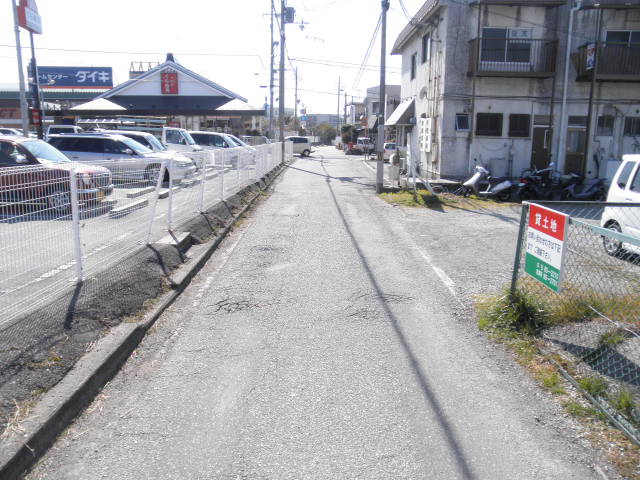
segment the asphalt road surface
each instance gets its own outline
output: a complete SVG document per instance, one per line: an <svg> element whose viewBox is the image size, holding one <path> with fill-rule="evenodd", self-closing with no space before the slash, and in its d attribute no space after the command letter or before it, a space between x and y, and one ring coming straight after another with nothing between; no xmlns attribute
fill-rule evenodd
<svg viewBox="0 0 640 480"><path fill-rule="evenodd" d="M431 212L390 207L372 193L373 174L358 157L347 157L327 147L289 167L273 193L223 245L176 304L159 321L130 360L81 418L69 429L27 478L32 479L529 479L602 479L609 468L587 445L578 426L499 349L478 334L469 317L469 298L475 293L497 290L508 277L517 225L517 211Z"/></svg>

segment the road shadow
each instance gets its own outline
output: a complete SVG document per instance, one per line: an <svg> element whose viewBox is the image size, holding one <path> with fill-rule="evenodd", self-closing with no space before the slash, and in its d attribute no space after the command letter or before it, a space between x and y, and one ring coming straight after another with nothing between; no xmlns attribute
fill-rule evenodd
<svg viewBox="0 0 640 480"><path fill-rule="evenodd" d="M468 480L475 480L476 477L467 461L466 456L454 431L447 419L440 402L429 383L428 379L410 345L406 336L400 327L398 319L392 310L380 285L356 239L335 195L331 182L334 177L328 174L324 164L320 164L327 175L324 176L334 204L348 236L358 256L371 285L376 293L376 297L395 333L401 346L405 352L413 373L419 385L424 398L430 407L435 416L458 468L461 478Z"/></svg>
<svg viewBox="0 0 640 480"><path fill-rule="evenodd" d="M373 184L356 181L356 179L365 178L363 177L335 177L327 174L323 174L307 170L289 165L287 168L310 174L319 176L324 177L330 180L337 180L341 182L345 182L352 183L365 186L370 188L374 188ZM320 159L321 165L324 159Z"/></svg>
<svg viewBox="0 0 640 480"><path fill-rule="evenodd" d="M578 345L556 339L547 338L547 340L559 346L566 351L577 357L601 375L608 377L614 380L621 381L636 387L640 387L640 367L636 364L610 346L605 344L599 346L594 348Z"/></svg>

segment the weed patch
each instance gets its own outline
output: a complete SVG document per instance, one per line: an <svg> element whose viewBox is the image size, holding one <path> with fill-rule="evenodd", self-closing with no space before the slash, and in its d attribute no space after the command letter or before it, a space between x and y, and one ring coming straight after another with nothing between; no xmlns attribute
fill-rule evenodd
<svg viewBox="0 0 640 480"><path fill-rule="evenodd" d="M607 386L605 381L601 377L595 376L591 376L589 377L585 377L578 379L578 384L586 391L594 397L601 396L606 392Z"/></svg>
<svg viewBox="0 0 640 480"><path fill-rule="evenodd" d="M381 193L379 197L391 204L413 207L424 207L434 209L457 203L456 199L448 197L433 195L427 190L418 190L414 196L414 192L409 190L404 190L397 192Z"/></svg>
<svg viewBox="0 0 640 480"><path fill-rule="evenodd" d="M529 294L525 291L519 289L512 293L507 291L499 298L487 302L479 307L479 327L484 330L508 332L523 332L529 334L533 334L541 329L548 322L548 313L547 306L533 295Z"/></svg>
<svg viewBox="0 0 640 480"><path fill-rule="evenodd" d="M627 390L621 390L616 393L609 396L609 399L612 405L620 412L628 418L632 418L632 411L635 407L635 403L632 394Z"/></svg>

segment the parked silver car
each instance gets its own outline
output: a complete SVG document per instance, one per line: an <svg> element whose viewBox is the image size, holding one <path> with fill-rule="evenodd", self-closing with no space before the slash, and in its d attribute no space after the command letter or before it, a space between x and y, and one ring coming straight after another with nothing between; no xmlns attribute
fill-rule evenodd
<svg viewBox="0 0 640 480"><path fill-rule="evenodd" d="M134 140L126 136L118 134L96 133L89 133L85 134L76 134L54 135L47 141L75 161L103 165L113 173L115 178L126 179L138 178L151 181L157 178L158 169L163 161L167 162L167 171L163 180L168 182L170 175L175 183L191 176L195 173L196 168L191 160L155 152Z"/></svg>

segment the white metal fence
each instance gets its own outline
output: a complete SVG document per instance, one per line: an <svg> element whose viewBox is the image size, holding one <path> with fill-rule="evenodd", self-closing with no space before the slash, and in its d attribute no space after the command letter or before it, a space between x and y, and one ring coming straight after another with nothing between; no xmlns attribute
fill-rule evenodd
<svg viewBox="0 0 640 480"><path fill-rule="evenodd" d="M146 165L144 169L125 160L115 163L70 163L0 169L0 319L0 331L12 324L21 314L46 305L49 301L78 283L102 272L145 244L153 243L181 224L260 179L283 162L281 143L256 146L254 152L242 147L202 151L196 160L197 170L183 171L171 162ZM292 144L285 142L285 159L292 159Z"/></svg>

